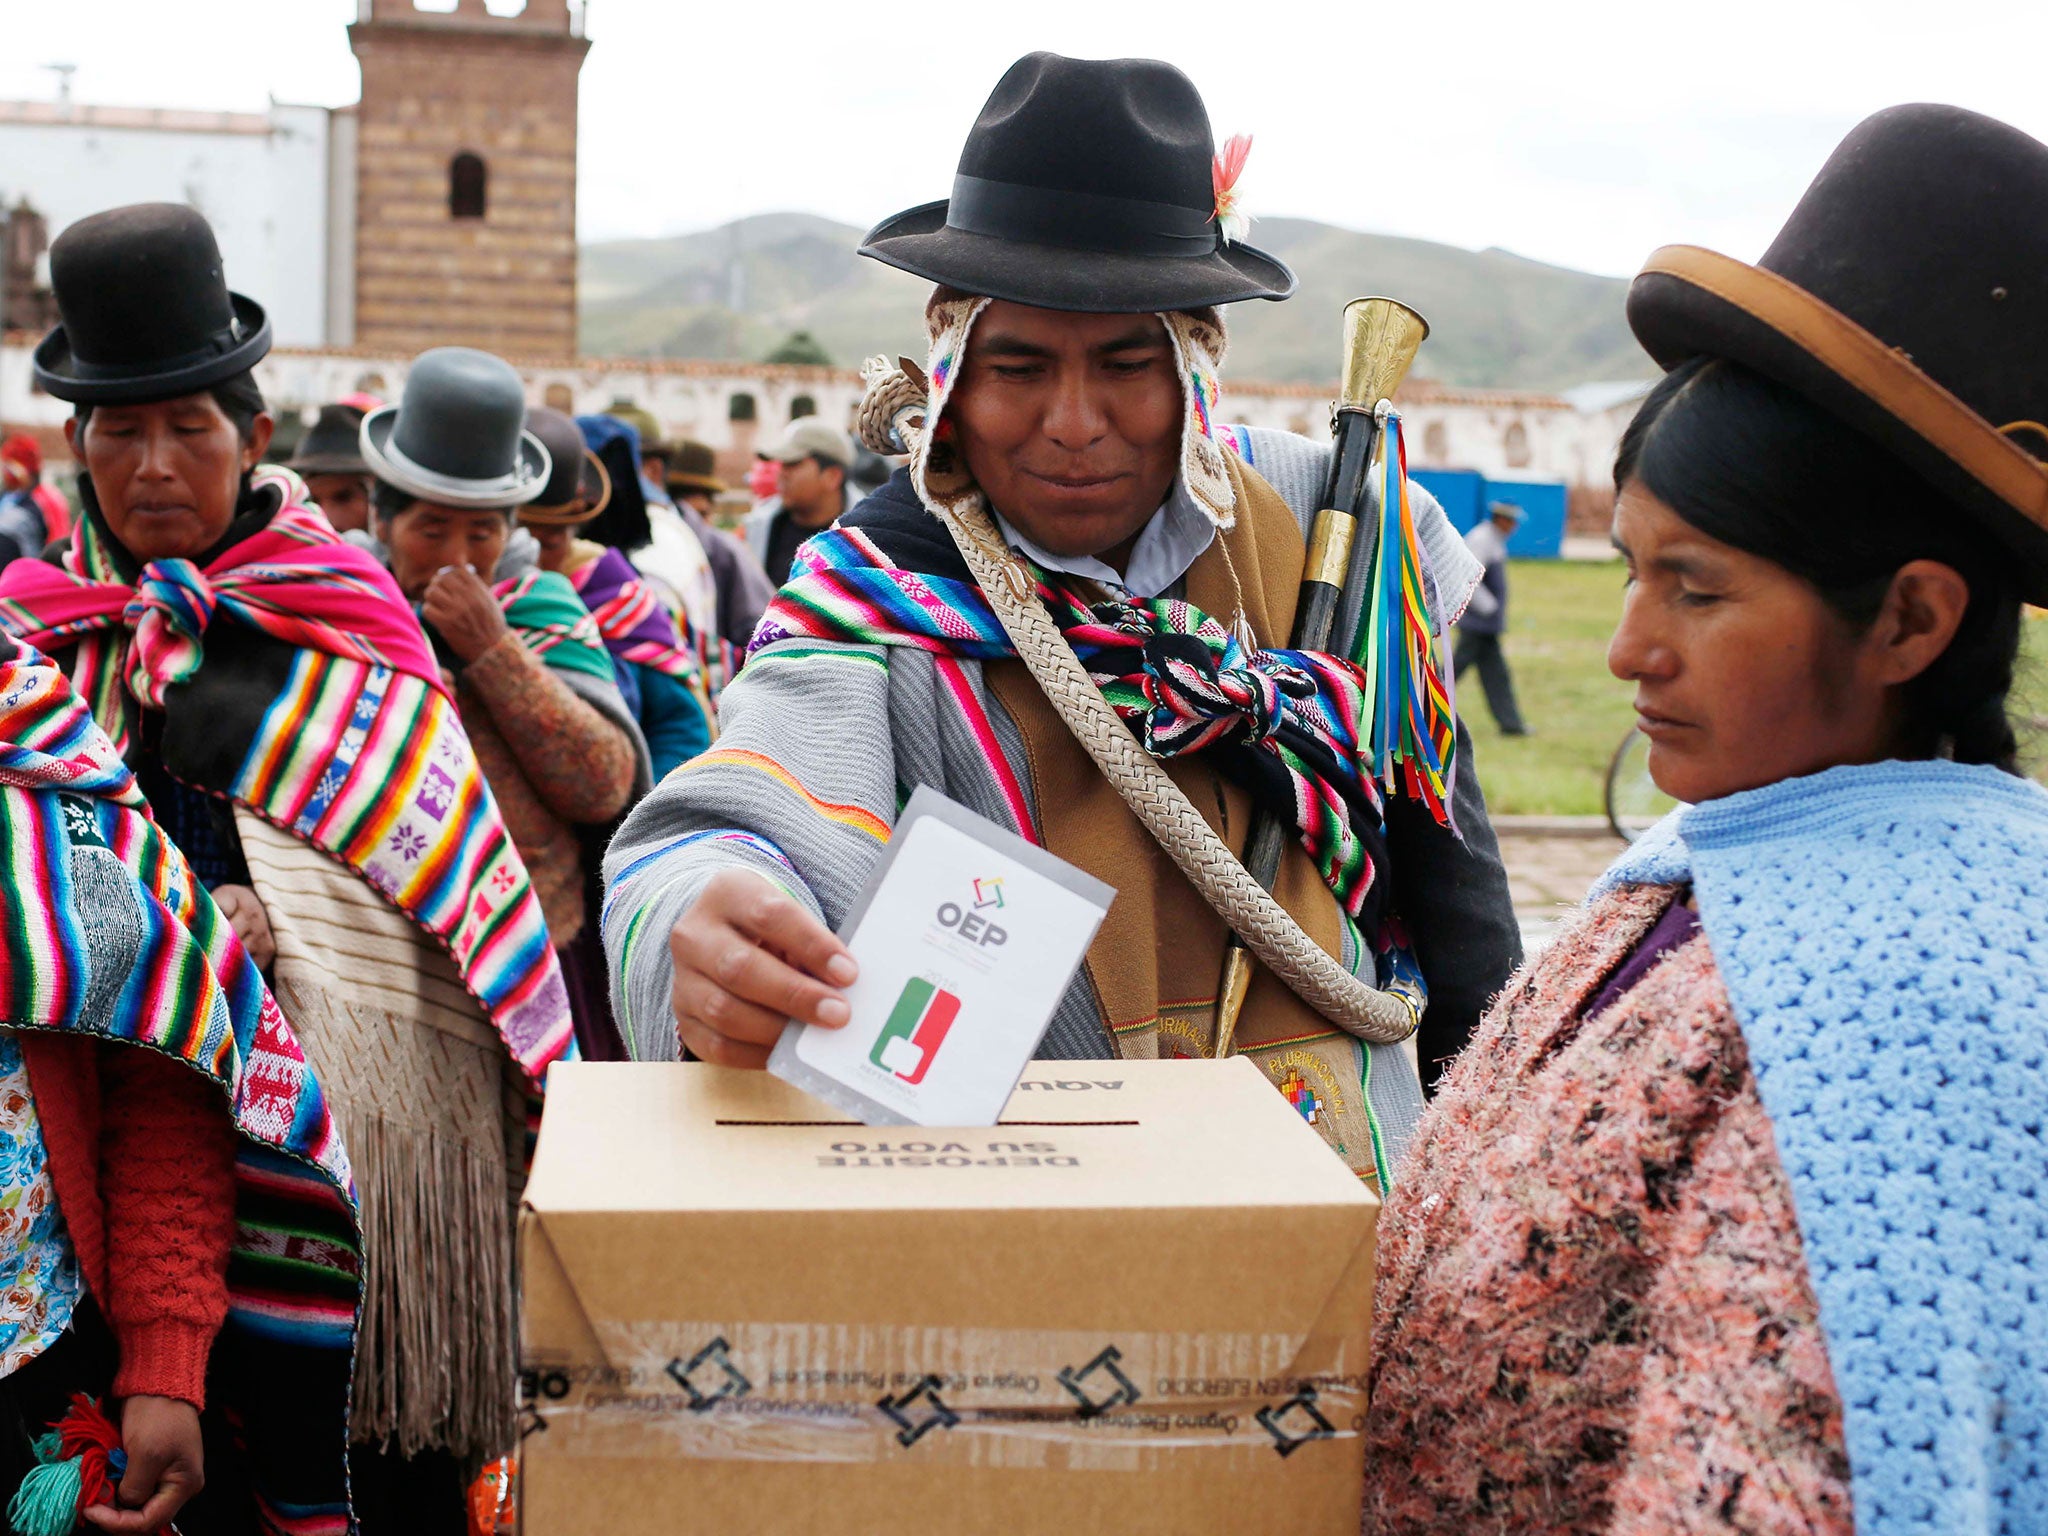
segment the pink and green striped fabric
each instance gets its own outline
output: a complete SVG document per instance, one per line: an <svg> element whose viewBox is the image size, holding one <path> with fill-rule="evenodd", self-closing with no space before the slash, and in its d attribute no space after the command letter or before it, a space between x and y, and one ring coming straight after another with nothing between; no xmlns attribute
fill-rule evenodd
<svg viewBox="0 0 2048 1536"><path fill-rule="evenodd" d="M127 585L94 519L84 519L62 566L22 559L0 571L0 625L31 645L76 646L72 684L126 755L128 721L137 704L173 710L199 674L206 635L215 623L247 626L296 650L284 687L247 700L248 714L219 721L221 731L249 733L248 745L229 780L201 784L312 844L356 872L443 946L536 1089L551 1062L575 1051L567 993L530 878L487 787L422 630L387 571L337 536L290 471L265 466L253 477L252 493L277 496L279 508L264 527L202 568L188 560L154 561ZM560 627L559 656L611 678L611 666L588 615L563 578L550 576L517 597L528 623Z"/></svg>
<svg viewBox="0 0 2048 1536"><path fill-rule="evenodd" d="M341 1536L348 1528L345 1458L349 1380L361 1283L361 1243L349 1164L322 1095L286 1020L221 913L151 818L131 774L56 666L31 649L4 640L0 666L0 986L7 1029L91 1035L168 1055L217 1083L239 1134L236 1226L229 1267L230 1312L216 1353L216 1374L247 1433L258 1506L268 1529L291 1536ZM126 873L140 934L133 960L109 1008L87 1010L95 963L73 857L93 850Z"/></svg>
<svg viewBox="0 0 2048 1536"><path fill-rule="evenodd" d="M1107 700L1152 755L1170 757L1217 747L1245 749L1231 760L1255 796L1289 821L1348 916L1358 917L1375 878L1374 850L1382 845L1382 815L1377 786L1364 764L1372 713L1365 672L1345 658L1314 652L1247 649L1229 626L1180 599L1120 600L1091 604L1047 574L1034 570L1037 594ZM979 587L969 580L901 569L859 528L833 528L805 543L788 583L769 606L755 636L752 649L800 638L855 644L910 646L943 657L985 661L1014 656L1014 649Z"/></svg>

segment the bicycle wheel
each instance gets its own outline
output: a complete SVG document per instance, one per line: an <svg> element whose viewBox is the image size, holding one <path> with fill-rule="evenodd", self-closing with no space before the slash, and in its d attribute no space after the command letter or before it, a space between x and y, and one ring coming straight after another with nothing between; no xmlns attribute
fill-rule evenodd
<svg viewBox="0 0 2048 1536"><path fill-rule="evenodd" d="M1649 739L1632 726L1614 751L1607 769L1604 790L1604 807L1609 825L1620 839L1631 842L1678 805L1678 801L1660 791L1650 776L1648 765Z"/></svg>

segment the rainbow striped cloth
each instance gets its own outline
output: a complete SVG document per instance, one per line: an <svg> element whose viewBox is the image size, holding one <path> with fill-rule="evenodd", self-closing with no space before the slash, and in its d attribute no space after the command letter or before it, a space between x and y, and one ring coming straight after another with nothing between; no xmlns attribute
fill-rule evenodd
<svg viewBox="0 0 2048 1536"><path fill-rule="evenodd" d="M334 534L291 472L266 466L254 477L253 495L277 497L278 508L261 529L202 568L190 561L157 561L127 582L93 517L83 520L63 566L21 559L0 572L0 626L33 646L77 644L72 679L98 719L124 748L133 700L160 701L166 712L165 765L182 780L231 799L353 869L444 947L536 1090L549 1063L575 1052L567 993L527 871L490 794L423 633L386 570ZM553 577L561 603L541 606L535 622L564 625L550 664L612 669L586 612L561 577ZM202 648L212 620L233 619L234 654L213 666Z"/></svg>
<svg viewBox="0 0 2048 1536"><path fill-rule="evenodd" d="M0 925L0 989L8 1029L94 1034L173 1056L219 1085L239 1133L236 1228L229 1268L230 1311L214 1354L215 1377L248 1446L258 1505L268 1529L294 1536L339 1536L348 1529L346 1454L350 1372L361 1283L361 1243L349 1164L320 1090L283 1015L226 922L150 815L129 771L58 669L40 654L0 637ZM137 963L107 1015L86 1018L92 963L73 879L73 849L83 846L107 850L131 878L143 932Z"/></svg>
<svg viewBox="0 0 2048 1536"><path fill-rule="evenodd" d="M680 621L665 608L621 551L610 547L601 555L568 578L589 610L605 645L621 660L648 667L697 687L702 679L699 662L679 632Z"/></svg>
<svg viewBox="0 0 2048 1536"><path fill-rule="evenodd" d="M537 568L496 584L492 589L504 611L507 623L532 651L552 667L581 672L609 683L616 683L616 674L597 622L567 577Z"/></svg>
<svg viewBox="0 0 2048 1536"><path fill-rule="evenodd" d="M1384 848L1382 808L1374 778L1366 766L1372 718L1366 674L1341 656L1290 650L1248 650L1229 626L1180 599L1116 600L1093 605L1033 567L1038 596L1105 697L1152 755L1168 757L1217 748L1216 763L1291 826L1349 917L1362 916ZM751 644L754 650L791 638L918 648L942 656L988 661L1012 657L1015 650L981 590L972 580L903 569L863 530L841 526L816 536L800 549L790 580L769 606Z"/></svg>

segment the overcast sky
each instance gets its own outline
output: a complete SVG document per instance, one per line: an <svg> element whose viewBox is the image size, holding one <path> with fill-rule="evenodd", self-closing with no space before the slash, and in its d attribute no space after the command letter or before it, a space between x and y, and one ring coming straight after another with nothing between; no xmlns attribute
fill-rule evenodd
<svg viewBox="0 0 2048 1536"><path fill-rule="evenodd" d="M1723 0L1707 7L1656 0L1355 0L1339 5L1080 0L919 4L798 0L590 0L582 101L580 231L585 240L694 231L748 213L798 208L860 225L946 193L960 140L1003 68L1024 51L1165 57L1190 72L1206 97L1216 131L1257 136L1243 188L1253 214L1288 214L1627 275L1655 245L1685 239L1749 259L1759 254L1833 143L1868 111L1908 99L1954 101L2048 136L2048 0ZM49 99L55 89L42 63L73 62L78 101L260 111L268 98L339 105L355 99L360 81L343 31L357 0L0 0L0 97Z"/></svg>

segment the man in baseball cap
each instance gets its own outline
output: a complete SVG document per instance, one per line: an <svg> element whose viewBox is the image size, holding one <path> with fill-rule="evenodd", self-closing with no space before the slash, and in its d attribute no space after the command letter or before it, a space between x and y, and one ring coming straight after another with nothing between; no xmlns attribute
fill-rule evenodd
<svg viewBox="0 0 2048 1536"><path fill-rule="evenodd" d="M832 526L856 501L847 484L856 453L850 435L811 415L792 422L783 437L761 456L781 464L779 494L766 501L747 518L743 530L747 543L777 587L786 581L798 547L814 534Z"/></svg>

